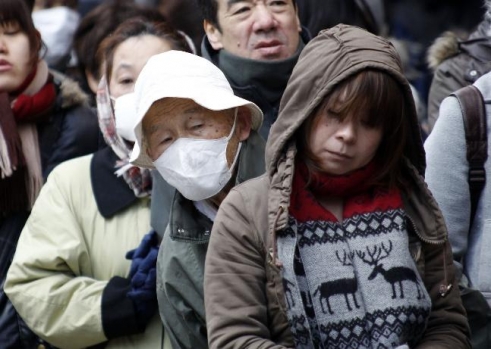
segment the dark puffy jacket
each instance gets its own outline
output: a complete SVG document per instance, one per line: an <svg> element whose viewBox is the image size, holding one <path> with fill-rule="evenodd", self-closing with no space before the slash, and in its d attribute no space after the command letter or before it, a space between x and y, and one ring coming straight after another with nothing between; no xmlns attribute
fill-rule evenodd
<svg viewBox="0 0 491 349"><path fill-rule="evenodd" d="M54 76L54 82L57 89L57 98L51 118L46 122L38 125L38 134L40 146L43 175L45 179L55 166L64 161L77 157L92 153L98 149L99 131L98 121L96 111L88 106L88 98L82 91L76 82L61 74L52 72Z"/></svg>

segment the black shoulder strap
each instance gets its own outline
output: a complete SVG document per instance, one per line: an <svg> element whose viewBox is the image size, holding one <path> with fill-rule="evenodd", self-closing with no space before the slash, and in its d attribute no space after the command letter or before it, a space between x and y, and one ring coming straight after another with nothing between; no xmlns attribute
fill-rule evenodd
<svg viewBox="0 0 491 349"><path fill-rule="evenodd" d="M460 89L452 94L458 99L462 111L464 124L467 150L467 158L469 165L468 179L471 198L471 224L472 224L480 195L485 185L486 177L484 166L488 156L487 151L487 127L485 106L482 94L473 84Z"/></svg>

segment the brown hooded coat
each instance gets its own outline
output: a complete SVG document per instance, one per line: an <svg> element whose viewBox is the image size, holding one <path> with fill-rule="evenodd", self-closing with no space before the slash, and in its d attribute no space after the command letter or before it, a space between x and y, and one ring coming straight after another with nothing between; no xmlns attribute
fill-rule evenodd
<svg viewBox="0 0 491 349"><path fill-rule="evenodd" d="M294 344L287 317L281 272L275 262L274 252L277 232L287 226L296 150L294 133L338 83L364 69L376 69L389 74L399 82L406 97L410 130L404 154L407 159L407 171L410 183L410 190L404 197L404 208L413 229L409 232L410 250L432 301L432 309L424 336L417 348L470 348L468 326L455 278L451 252L447 239L447 232L443 218L421 175L425 169L424 154L412 94L402 71L400 60L394 48L388 41L357 28L344 25L339 25L321 33L305 47L293 72L283 96L278 119L271 129L266 149L266 174L234 188L221 205L213 227L205 267L205 301L209 348L293 348ZM446 288L452 285L443 297L440 293L441 286Z"/></svg>

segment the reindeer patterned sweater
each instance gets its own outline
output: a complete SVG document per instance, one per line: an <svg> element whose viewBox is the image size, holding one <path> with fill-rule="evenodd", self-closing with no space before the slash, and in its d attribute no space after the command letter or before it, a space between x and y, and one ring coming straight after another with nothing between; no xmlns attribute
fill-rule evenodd
<svg viewBox="0 0 491 349"><path fill-rule="evenodd" d="M288 318L297 348L402 348L416 344L424 331L431 308L431 302L409 250L408 238L401 196L398 190L370 189L363 184L373 172L373 164L348 176L314 178L306 189L306 168L299 165L294 177L288 228L278 234L278 257L283 263L283 286L286 299ZM317 202L311 191L337 195L346 194L343 211L343 220L340 222Z"/></svg>

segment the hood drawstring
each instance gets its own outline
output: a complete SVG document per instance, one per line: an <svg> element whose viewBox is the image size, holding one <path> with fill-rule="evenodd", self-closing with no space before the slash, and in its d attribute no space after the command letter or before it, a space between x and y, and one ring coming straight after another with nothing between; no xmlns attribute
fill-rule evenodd
<svg viewBox="0 0 491 349"><path fill-rule="evenodd" d="M283 212L285 208L281 205L280 205L273 224L272 230L270 233L272 237L273 241L273 246L272 251L270 250L271 261L276 267L281 268L283 267L283 263L277 258L277 251L276 230L278 221L280 216Z"/></svg>

